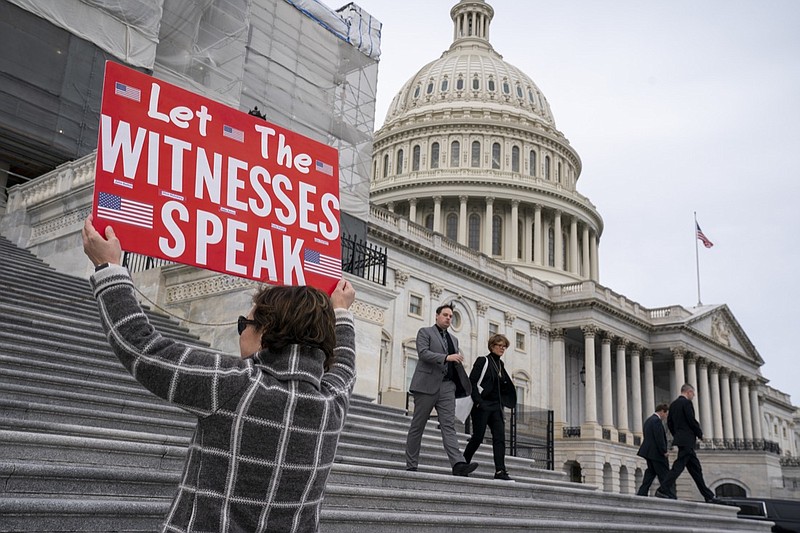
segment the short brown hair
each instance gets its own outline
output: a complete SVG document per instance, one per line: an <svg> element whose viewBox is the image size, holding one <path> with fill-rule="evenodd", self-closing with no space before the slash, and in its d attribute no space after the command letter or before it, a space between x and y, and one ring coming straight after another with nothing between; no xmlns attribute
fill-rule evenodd
<svg viewBox="0 0 800 533"><path fill-rule="evenodd" d="M261 347L279 350L291 344L309 345L320 348L325 354L324 367L326 371L333 365L335 341L335 316L333 307L327 294L317 288L306 286L264 286L253 297L254 308L253 318L261 335Z"/></svg>
<svg viewBox="0 0 800 533"><path fill-rule="evenodd" d="M655 412L668 412L669 410L669 405L666 403L659 403L661 404L657 404L655 408Z"/></svg>
<svg viewBox="0 0 800 533"><path fill-rule="evenodd" d="M492 346L496 344L502 344L507 348L511 345L507 337L501 334L493 334L488 340L488 349L491 351Z"/></svg>

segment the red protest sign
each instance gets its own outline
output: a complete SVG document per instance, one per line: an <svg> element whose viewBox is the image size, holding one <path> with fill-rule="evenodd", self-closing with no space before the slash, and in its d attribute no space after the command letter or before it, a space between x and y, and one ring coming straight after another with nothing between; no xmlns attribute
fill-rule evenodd
<svg viewBox="0 0 800 533"><path fill-rule="evenodd" d="M274 284L312 285L331 292L341 275L341 255L338 187L338 154L336 149L173 85L112 62L107 62L103 90L93 206L94 224L102 234L106 226L113 226L125 250Z"/></svg>

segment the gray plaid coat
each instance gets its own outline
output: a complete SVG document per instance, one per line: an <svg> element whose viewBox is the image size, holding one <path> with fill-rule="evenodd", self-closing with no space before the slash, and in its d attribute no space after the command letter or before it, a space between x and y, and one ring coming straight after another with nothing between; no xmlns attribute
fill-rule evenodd
<svg viewBox="0 0 800 533"><path fill-rule="evenodd" d="M354 323L350 311L336 309L336 363L327 373L323 371L324 353L316 348L294 345L278 352L261 351L249 360L186 345L164 338L152 328L135 297L132 281L125 267L111 266L94 274L91 280L109 342L121 362L140 383L156 395L198 416L198 423L190 444L184 473L161 532L223 533L284 532L313 532L318 530L320 508L355 380Z"/></svg>

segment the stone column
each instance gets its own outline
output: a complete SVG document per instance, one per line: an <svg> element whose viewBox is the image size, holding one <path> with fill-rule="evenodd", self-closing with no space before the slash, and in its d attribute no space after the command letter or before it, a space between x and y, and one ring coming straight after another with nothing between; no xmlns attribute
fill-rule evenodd
<svg viewBox="0 0 800 533"><path fill-rule="evenodd" d="M591 279L596 282L599 282L599 261L598 250L599 246L597 234L593 232L594 233L590 239L591 265Z"/></svg>
<svg viewBox="0 0 800 533"><path fill-rule="evenodd" d="M632 408L632 424L634 436L643 437L643 418L642 405L640 363L640 357L641 347L635 343L631 345L630 361Z"/></svg>
<svg viewBox="0 0 800 533"><path fill-rule="evenodd" d="M409 220L412 222L416 223L416 214L417 200L416 198L413 198L409 199Z"/></svg>
<svg viewBox="0 0 800 533"><path fill-rule="evenodd" d="M763 440L762 421L758 395L758 381L752 381L750 385L750 400L751 414L753 429L753 436L754 440Z"/></svg>
<svg viewBox="0 0 800 533"><path fill-rule="evenodd" d="M617 404L617 427L619 431L627 433L629 428L628 421L627 375L626 354L626 346L629 342L623 338L617 338L616 351L617 389L617 394L616 398Z"/></svg>
<svg viewBox="0 0 800 533"><path fill-rule="evenodd" d="M581 328L584 335L584 357L585 379L585 404L584 408L585 414L585 423L597 424L596 385L595 354L595 337L598 330L596 326L590 325Z"/></svg>
<svg viewBox="0 0 800 533"><path fill-rule="evenodd" d="M753 427L751 414L749 382L746 378L740 380L742 405L743 425L743 433L745 441L752 441L753 437Z"/></svg>
<svg viewBox="0 0 800 533"><path fill-rule="evenodd" d="M490 257L492 256L492 231L493 221L492 223L493 215L493 205L494 197L487 197L486 202L484 222L484 247L483 252Z"/></svg>
<svg viewBox="0 0 800 533"><path fill-rule="evenodd" d="M685 349L681 347L671 349L674 360L674 381L672 389L672 397L675 398L679 395L682 385L686 383L685 379L684 362Z"/></svg>
<svg viewBox="0 0 800 533"><path fill-rule="evenodd" d="M644 391L645 413L651 413L655 408L654 384L653 363L653 356L649 349L644 352Z"/></svg>
<svg viewBox="0 0 800 533"><path fill-rule="evenodd" d="M556 209L554 217L554 237L555 241L554 250L554 267L558 270L564 270L562 261L563 255L563 244L561 220L561 211L557 210Z"/></svg>
<svg viewBox="0 0 800 533"><path fill-rule="evenodd" d="M700 358L698 362L699 370L699 379L698 385L699 389L698 393L701 407L700 412L701 417L700 422L704 434L705 440L713 441L715 437L714 428L712 421L712 412L711 407L712 395L709 387L708 370L708 362L704 359Z"/></svg>
<svg viewBox="0 0 800 533"><path fill-rule="evenodd" d="M543 254L542 239L542 219L541 215L542 207L538 204L534 206L534 240L533 247L534 245L533 256L534 264L539 265L543 264L542 258Z"/></svg>
<svg viewBox="0 0 800 533"><path fill-rule="evenodd" d="M433 196L434 204L434 210L433 227L433 231L439 233L443 233L442 229L441 218L441 206L442 196Z"/></svg>
<svg viewBox="0 0 800 533"><path fill-rule="evenodd" d="M578 274L579 268L577 225L577 219L574 215L571 219L570 230L569 264L569 271L574 274Z"/></svg>
<svg viewBox="0 0 800 533"><path fill-rule="evenodd" d="M732 411L731 406L731 394L729 376L730 371L725 368L721 368L719 373L720 379L720 386L722 410L723 434L725 439L729 440L734 438L733 429Z"/></svg>
<svg viewBox="0 0 800 533"><path fill-rule="evenodd" d="M556 328L550 331L550 337L552 341L553 372L552 381L554 390L552 392L554 400L554 423L559 434L561 430L558 428L567 425L566 416L566 384L564 330L560 328Z"/></svg>
<svg viewBox="0 0 800 533"><path fill-rule="evenodd" d="M687 377L686 375L686 382L694 386L696 391L696 395L692 401L698 420L700 420L701 416L697 394L699 394L698 388L696 366L696 358L693 353L687 352L685 356Z"/></svg>
<svg viewBox="0 0 800 533"><path fill-rule="evenodd" d="M524 255L523 259L526 264L530 264L533 260L532 239L533 236L532 231L533 218L530 209L525 209L524 232L523 239L524 247L523 245Z"/></svg>
<svg viewBox="0 0 800 533"><path fill-rule="evenodd" d="M709 376L712 399L712 412L713 432L715 440L720 440L724 438L722 418L722 409L720 395L719 366L712 362L709 367L710 374Z"/></svg>
<svg viewBox="0 0 800 533"><path fill-rule="evenodd" d="M613 416L613 396L612 383L611 360L611 339L608 333L604 333L601 343L601 385L602 407L603 416L602 425L603 429L614 429Z"/></svg>
<svg viewBox="0 0 800 533"><path fill-rule="evenodd" d="M731 373L730 378L731 402L733 418L733 438L740 442L744 437L742 423L742 406L740 393L739 376L735 373Z"/></svg>
<svg viewBox="0 0 800 533"><path fill-rule="evenodd" d="M518 261L518 238L519 216L519 200L514 199L511 203L510 238L510 247L506 247L506 250L510 250L510 256L506 259L513 262Z"/></svg>
<svg viewBox="0 0 800 533"><path fill-rule="evenodd" d="M588 279L591 277L590 255L589 234L589 229L587 225L583 223L582 232L582 241L581 239L582 247L582 277Z"/></svg>
<svg viewBox="0 0 800 533"><path fill-rule="evenodd" d="M459 244L465 246L468 244L467 239L467 226L468 224L467 207L468 196L462 194L459 198L460 205L459 206L459 221L457 239Z"/></svg>

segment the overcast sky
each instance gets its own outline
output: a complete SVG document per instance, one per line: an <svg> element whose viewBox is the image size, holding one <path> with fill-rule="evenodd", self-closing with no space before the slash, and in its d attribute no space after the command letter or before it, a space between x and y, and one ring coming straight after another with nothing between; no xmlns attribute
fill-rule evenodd
<svg viewBox="0 0 800 533"><path fill-rule="evenodd" d="M800 0L489 0L496 12L489 31L493 47L509 62L528 74L548 98L558 127L581 156L583 167L577 189L596 205L606 224L600 242L600 282L648 308L679 304L689 308L698 304L693 213L714 247L699 250L702 303L727 304L765 361L762 372L774 387L792 395L793 403L800 404L800 342L797 306L800 301L800 238L800 174L796 160L800 150ZM382 124L390 101L409 78L450 46L453 30L449 12L456 0L357 0L358 4L383 23L382 52L379 73L376 128Z"/></svg>

